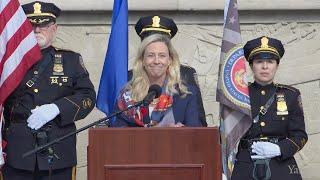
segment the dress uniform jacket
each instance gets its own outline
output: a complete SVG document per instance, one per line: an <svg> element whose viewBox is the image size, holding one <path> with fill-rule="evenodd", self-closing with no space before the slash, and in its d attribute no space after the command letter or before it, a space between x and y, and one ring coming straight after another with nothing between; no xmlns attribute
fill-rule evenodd
<svg viewBox="0 0 320 180"><path fill-rule="evenodd" d="M254 123L245 135L240 141L238 154L237 154L235 166L233 171L232 180L248 180L253 179L253 161L250 156L250 147L252 142L257 140L262 141L268 141L273 142L279 145L281 153L281 156L277 157L271 159L269 165L271 172L271 180L298 180L302 179L298 167L294 158L294 154L303 148L308 138L305 129L304 117L303 112L300 94L299 90L289 86L276 84L271 84L266 86L262 86L255 82L249 86L250 100L251 98L252 118L256 117L259 113L261 107L266 105L271 96L274 96L274 100L268 109L265 115L261 114L258 122Z"/></svg>
<svg viewBox="0 0 320 180"><path fill-rule="evenodd" d="M36 133L42 131L47 131L48 141L51 141L76 130L75 121L85 118L91 111L95 104L95 92L94 87L84 66L81 55L71 51L59 50L51 46L42 51L43 58L30 69L20 84L5 102L4 110L5 124L4 138L8 143L5 151L7 155L6 163L15 168L33 171L37 162L39 170L48 170L48 157L46 152L36 153L25 158L21 158L24 153L33 149L37 146ZM54 159L51 169L57 169L69 167L76 165L76 136L72 136L52 146L53 151L60 159ZM60 114L54 119L43 126L40 130L36 131L31 130L27 125L27 120L31 113L31 110L41 105L55 103L60 110ZM31 85L30 81L37 73L39 77L30 88L27 84ZM43 67L43 61L48 61L42 73L38 72L41 66Z"/></svg>

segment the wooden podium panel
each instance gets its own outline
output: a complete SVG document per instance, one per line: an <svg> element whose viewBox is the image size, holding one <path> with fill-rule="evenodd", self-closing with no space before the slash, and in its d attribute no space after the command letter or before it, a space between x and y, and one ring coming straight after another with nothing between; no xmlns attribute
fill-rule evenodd
<svg viewBox="0 0 320 180"><path fill-rule="evenodd" d="M183 180L188 179L199 180L203 180L204 166L203 164L195 165L184 165L186 164L178 165L170 165L172 164L164 165L161 164L157 165L152 165L148 164L144 165L139 164L135 165L105 165L105 180L133 180L178 180L176 179Z"/></svg>
<svg viewBox="0 0 320 180"><path fill-rule="evenodd" d="M172 180L221 180L221 164L218 128L91 128L89 132L88 159L88 180L139 180L150 179L155 180L159 179Z"/></svg>

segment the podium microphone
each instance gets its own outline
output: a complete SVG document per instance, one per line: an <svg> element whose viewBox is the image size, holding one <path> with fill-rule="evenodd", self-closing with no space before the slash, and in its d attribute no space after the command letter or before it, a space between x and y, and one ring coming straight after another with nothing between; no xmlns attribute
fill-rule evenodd
<svg viewBox="0 0 320 180"><path fill-rule="evenodd" d="M157 98L161 95L162 91L162 89L159 85L155 84L154 84L150 86L148 92L148 93L142 101L144 106L148 106L153 100L153 99Z"/></svg>
<svg viewBox="0 0 320 180"><path fill-rule="evenodd" d="M93 126L106 121L108 122L110 119L126 111L135 107L138 107L142 105L147 106L151 103L154 98L158 98L161 94L162 89L161 88L159 85L151 85L149 88L148 93L142 101L140 101L133 105L128 107L127 108L120 111L115 112L110 115L106 117L96 121L81 128L73 132L71 132L65 135L55 139L48 143L37 147L34 149L23 154L23 158L24 158L38 152L51 146L54 144L58 143L67 138L85 130Z"/></svg>

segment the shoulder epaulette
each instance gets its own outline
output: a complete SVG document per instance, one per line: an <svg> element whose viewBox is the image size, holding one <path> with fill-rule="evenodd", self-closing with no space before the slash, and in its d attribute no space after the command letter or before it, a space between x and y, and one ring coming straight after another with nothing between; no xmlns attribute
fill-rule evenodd
<svg viewBox="0 0 320 180"><path fill-rule="evenodd" d="M68 49L64 49L55 47L53 48L57 51L62 51L71 52L75 52L73 51Z"/></svg>
<svg viewBox="0 0 320 180"><path fill-rule="evenodd" d="M184 68L194 69L194 68L190 66L185 64L181 64L181 66L186 67Z"/></svg>
<svg viewBox="0 0 320 180"><path fill-rule="evenodd" d="M298 92L299 90L291 86L282 84L275 84L277 87L286 89L290 90L294 92Z"/></svg>

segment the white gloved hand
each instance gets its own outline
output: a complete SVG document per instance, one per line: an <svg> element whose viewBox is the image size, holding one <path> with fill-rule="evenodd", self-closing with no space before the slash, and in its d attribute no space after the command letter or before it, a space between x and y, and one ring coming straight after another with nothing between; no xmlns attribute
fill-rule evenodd
<svg viewBox="0 0 320 180"><path fill-rule="evenodd" d="M254 142L252 146L251 146L253 154L254 153L256 153L256 155L251 155L251 158L254 159L264 159L276 157L281 155L281 153L279 145L269 142Z"/></svg>
<svg viewBox="0 0 320 180"><path fill-rule="evenodd" d="M45 104L30 111L32 112L32 113L27 120L28 124L28 128L29 127L32 129L38 130L39 129L48 122L52 120L59 114L60 114L60 111L56 104L50 103L52 104Z"/></svg>

